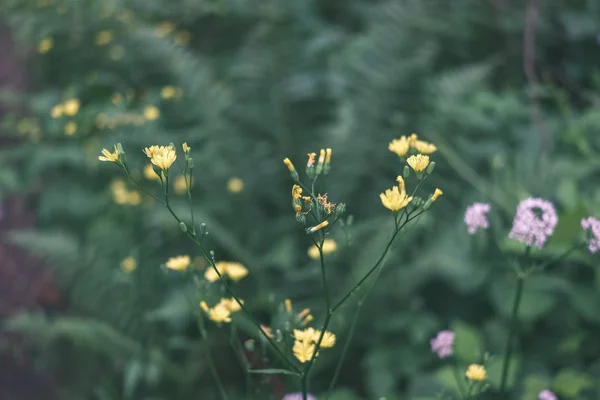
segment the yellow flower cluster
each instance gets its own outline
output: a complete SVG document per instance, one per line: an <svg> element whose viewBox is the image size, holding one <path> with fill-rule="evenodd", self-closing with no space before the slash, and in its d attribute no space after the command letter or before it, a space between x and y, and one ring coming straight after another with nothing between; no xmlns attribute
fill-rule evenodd
<svg viewBox="0 0 600 400"><path fill-rule="evenodd" d="M182 256L178 256L170 258L169 258L165 264L166 268L177 271L183 271L187 269L191 263L191 259L188 255L184 255Z"/></svg>
<svg viewBox="0 0 600 400"><path fill-rule="evenodd" d="M468 379L475 381L482 381L486 379L487 377L487 373L485 367L481 365L477 364L473 364L469 365L465 374Z"/></svg>
<svg viewBox="0 0 600 400"><path fill-rule="evenodd" d="M337 244L335 240L331 239L327 239L323 241L322 250L323 254L329 254L335 252L337 249ZM319 250L315 244L308 249L308 254L311 259L319 259L320 255Z"/></svg>
<svg viewBox="0 0 600 400"><path fill-rule="evenodd" d="M418 136L415 134L413 134L409 137L405 136L401 136L399 139L395 139L390 142L388 146L388 149L396 154L400 157L405 157L411 148L414 148L418 153L426 155L430 154L436 151L437 147L433 144L426 142L427 141L418 140Z"/></svg>
<svg viewBox="0 0 600 400"><path fill-rule="evenodd" d="M388 189L383 193L380 194L380 198L383 205L390 210L396 212L405 207L411 202L413 198L412 196L408 196L406 192L404 179L400 176L397 177L398 186L394 186L390 189Z"/></svg>
<svg viewBox="0 0 600 400"><path fill-rule="evenodd" d="M240 305L234 298L226 299L228 298L222 298L213 308L209 307L206 302L202 301L200 304L200 306L208 315L211 320L218 323L225 322L231 322L231 314L242 309Z"/></svg>
<svg viewBox="0 0 600 400"><path fill-rule="evenodd" d="M150 147L143 150L145 154L149 157L151 162L158 167L163 171L168 170L175 161L177 157L176 152L171 146L160 146L154 145Z"/></svg>
<svg viewBox="0 0 600 400"><path fill-rule="evenodd" d="M117 204L124 205L139 205L141 202L141 195L139 191L133 190L128 190L126 184L122 179L116 179L111 182L110 187L111 192L113 197L113 201Z"/></svg>
<svg viewBox="0 0 600 400"><path fill-rule="evenodd" d="M78 112L80 108L80 103L79 99L75 98L71 98L62 103L56 105L51 109L50 114L52 118L59 118L63 116L75 116Z"/></svg>
<svg viewBox="0 0 600 400"><path fill-rule="evenodd" d="M161 98L168 100L169 99L177 99L181 98L182 94L182 89L169 85L162 88L160 94Z"/></svg>
<svg viewBox="0 0 600 400"><path fill-rule="evenodd" d="M316 343L318 342L321 335L321 331L310 327L303 330L294 329L294 337L295 341L292 349L295 357L302 363L309 361L315 351ZM319 348L330 348L334 346L336 341L336 335L328 331L325 331Z"/></svg>
<svg viewBox="0 0 600 400"><path fill-rule="evenodd" d="M243 278L248 275L248 270L241 264L236 262L221 261L214 263L219 272L223 276L228 276L231 280L237 281ZM209 266L206 270L205 274L205 278L210 282L214 282L220 278L212 266Z"/></svg>

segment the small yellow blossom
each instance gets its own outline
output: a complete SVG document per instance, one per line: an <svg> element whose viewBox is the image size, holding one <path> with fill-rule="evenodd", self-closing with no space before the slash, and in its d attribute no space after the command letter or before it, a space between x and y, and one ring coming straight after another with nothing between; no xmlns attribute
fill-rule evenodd
<svg viewBox="0 0 600 400"><path fill-rule="evenodd" d="M413 147L420 153L423 154L427 155L432 153L436 151L438 149L437 148L434 144L426 142L427 141L416 140Z"/></svg>
<svg viewBox="0 0 600 400"><path fill-rule="evenodd" d="M180 175L175 178L174 185L174 190L176 194L181 195L185 194L187 193L187 189L188 183L186 177L182 175Z"/></svg>
<svg viewBox="0 0 600 400"><path fill-rule="evenodd" d="M75 98L71 98L64 102L63 106L64 108L63 110L65 115L72 116L76 115L78 113L80 106L80 102L79 100Z"/></svg>
<svg viewBox="0 0 600 400"><path fill-rule="evenodd" d="M398 176L396 180L397 180L399 188L399 189L401 193L406 191L405 184L405 182L402 176Z"/></svg>
<svg viewBox="0 0 600 400"><path fill-rule="evenodd" d="M144 177L149 180L158 180L160 179L158 175L155 172L153 168L151 163L145 166L143 172Z"/></svg>
<svg viewBox="0 0 600 400"><path fill-rule="evenodd" d="M206 312L210 311L208 310L210 309L205 301L201 301L200 303L200 307Z"/></svg>
<svg viewBox="0 0 600 400"><path fill-rule="evenodd" d="M214 264L221 275L222 276L229 276L229 278L235 281L239 280L248 275L248 270L242 265L240 263L223 261L220 261ZM207 269L205 273L205 277L209 282L213 282L219 279L218 275L212 266Z"/></svg>
<svg viewBox="0 0 600 400"><path fill-rule="evenodd" d="M63 115L64 111L64 106L61 104L57 105L55 105L51 110L50 114L52 118L59 118Z"/></svg>
<svg viewBox="0 0 600 400"><path fill-rule="evenodd" d="M151 106L145 106L143 114L146 119L150 121L153 121L159 118L160 114L160 110L157 107L149 105Z"/></svg>
<svg viewBox="0 0 600 400"><path fill-rule="evenodd" d="M109 152L107 149L103 149L102 152L103 155L98 157L99 160L104 162L104 161L117 163L119 160L119 156L116 144L114 147L114 153Z"/></svg>
<svg viewBox="0 0 600 400"><path fill-rule="evenodd" d="M314 152L306 154L308 155L307 168L310 168L314 166L315 162L316 153Z"/></svg>
<svg viewBox="0 0 600 400"><path fill-rule="evenodd" d="M231 313L229 309L222 303L218 303L218 304L208 310L208 314L210 319L215 322L231 322Z"/></svg>
<svg viewBox="0 0 600 400"><path fill-rule="evenodd" d="M284 302L286 310L289 314L292 310L292 303L290 299L285 299Z"/></svg>
<svg viewBox="0 0 600 400"><path fill-rule="evenodd" d="M325 149L321 149L319 155L318 164L322 164L321 165L325 162L326 155L326 153Z"/></svg>
<svg viewBox="0 0 600 400"><path fill-rule="evenodd" d="M248 270L242 265L238 263L232 262L230 262L226 269L227 273L227 274L232 280L237 281L243 278L248 275Z"/></svg>
<svg viewBox="0 0 600 400"><path fill-rule="evenodd" d="M325 162L326 164L330 164L331 160L332 150L331 148L327 148L326 151Z"/></svg>
<svg viewBox="0 0 600 400"><path fill-rule="evenodd" d="M204 275L207 280L212 283L219 279L219 276L212 266L209 266L206 270ZM222 263L216 263L215 265L220 274L223 276L225 272L224 268L221 268L225 265Z"/></svg>
<svg viewBox="0 0 600 400"><path fill-rule="evenodd" d="M302 188L298 185L294 184L292 190L292 196L293 200L297 200L301 198L302 196Z"/></svg>
<svg viewBox="0 0 600 400"><path fill-rule="evenodd" d="M187 31L178 31L174 36L174 42L179 45L183 46L188 44L190 40L190 33Z"/></svg>
<svg viewBox="0 0 600 400"><path fill-rule="evenodd" d="M189 147L187 143L188 142L184 142L182 145L182 149L185 154L189 154L189 153L191 149L190 145Z"/></svg>
<svg viewBox="0 0 600 400"><path fill-rule="evenodd" d="M293 164L289 158L285 158L283 162L288 168L290 172L294 172L295 170L295 168Z"/></svg>
<svg viewBox="0 0 600 400"><path fill-rule="evenodd" d="M303 320L303 324L306 325L314 319L314 318L311 314L307 315L305 319Z"/></svg>
<svg viewBox="0 0 600 400"><path fill-rule="evenodd" d="M64 134L68 136L71 136L76 133L77 129L77 125L74 121L70 121L65 125L64 130Z"/></svg>
<svg viewBox="0 0 600 400"><path fill-rule="evenodd" d="M329 221L325 220L319 224L308 229L309 234L310 233L313 233L319 230L324 228L329 225Z"/></svg>
<svg viewBox="0 0 600 400"><path fill-rule="evenodd" d="M388 189L383 193L380 194L380 198L383 205L385 207L392 211L396 212L405 207L411 202L413 198L406 193L404 186L404 180L399 176L398 178L399 186L393 186L392 189Z"/></svg>
<svg viewBox="0 0 600 400"><path fill-rule="evenodd" d="M415 147L415 143L417 142L418 138L418 136L414 133L410 135L409 142L410 147Z"/></svg>
<svg viewBox="0 0 600 400"><path fill-rule="evenodd" d="M336 342L336 335L331 332L327 331L325 331L323 335L323 336L320 347L323 348L330 348L334 346ZM321 331L316 331L317 334L315 335L314 340L316 343L321 333Z"/></svg>
<svg viewBox="0 0 600 400"><path fill-rule="evenodd" d="M174 31L175 27L174 23L168 22L164 22L155 28L155 33L159 36L163 37L168 35L169 34Z"/></svg>
<svg viewBox="0 0 600 400"><path fill-rule="evenodd" d="M432 201L436 201L439 196L443 195L443 191L438 188L436 188L433 194L431 199Z"/></svg>
<svg viewBox="0 0 600 400"><path fill-rule="evenodd" d="M421 172L426 169L429 164L430 160L429 161L429 156L420 154L415 155L411 156L405 161L417 172Z"/></svg>
<svg viewBox="0 0 600 400"><path fill-rule="evenodd" d="M227 189L232 193L239 193L243 190L244 186L244 184L243 180L237 177L233 177L228 180L227 185Z"/></svg>
<svg viewBox="0 0 600 400"><path fill-rule="evenodd" d="M40 54L44 54L49 52L53 47L53 40L50 36L41 40L38 45L38 51Z"/></svg>
<svg viewBox="0 0 600 400"><path fill-rule="evenodd" d="M149 157L151 162L158 167L163 170L168 170L175 161L177 157L174 149L170 146L157 146L155 145L144 149L144 153Z"/></svg>
<svg viewBox="0 0 600 400"><path fill-rule="evenodd" d="M295 357L302 363L304 363L311 360L313 354L315 350L315 345L307 341L303 341L295 340L293 347L293 352Z"/></svg>
<svg viewBox="0 0 600 400"><path fill-rule="evenodd" d="M166 99L170 99L178 97L182 96L181 95L181 89L170 85L169 85L162 88L160 94L161 98Z"/></svg>
<svg viewBox="0 0 600 400"><path fill-rule="evenodd" d="M302 319L306 316L310 314L310 309L308 308L304 308L298 315L300 319Z"/></svg>
<svg viewBox="0 0 600 400"><path fill-rule="evenodd" d="M177 271L181 271L185 270L189 267L191 260L189 256L185 255L184 256L180 256L169 258L165 264L166 268Z"/></svg>
<svg viewBox="0 0 600 400"><path fill-rule="evenodd" d="M487 375L485 367L481 365L477 364L471 364L467 369L466 374L465 374L468 379L475 381L482 381L486 379Z"/></svg>
<svg viewBox="0 0 600 400"><path fill-rule="evenodd" d="M137 262L136 261L132 256L128 256L128 257L121 261L120 267L123 272L130 273L135 270L137 266Z"/></svg>
<svg viewBox="0 0 600 400"><path fill-rule="evenodd" d="M396 154L400 157L404 157L407 153L410 147L409 141L406 136L401 136L399 139L395 139L390 142L388 146L388 149Z"/></svg>
<svg viewBox="0 0 600 400"><path fill-rule="evenodd" d="M316 331L314 328L310 327L303 330L294 329L293 334L294 332L294 339L297 341L314 342L315 340L314 339Z"/></svg>
<svg viewBox="0 0 600 400"><path fill-rule="evenodd" d="M322 249L323 254L329 254L335 252L337 249L337 244L335 240L331 239L327 239L323 242ZM315 244L308 249L308 254L311 259L319 259L320 257L319 250Z"/></svg>
<svg viewBox="0 0 600 400"><path fill-rule="evenodd" d="M239 303L233 298L227 299L228 298L223 298L220 300L220 304L223 304L231 313L236 312L241 310L241 307Z"/></svg>
<svg viewBox="0 0 600 400"><path fill-rule="evenodd" d="M127 196L126 203L130 205L139 205L141 202L142 198L140 193L141 192L133 190L135 191L128 191Z"/></svg>
<svg viewBox="0 0 600 400"><path fill-rule="evenodd" d="M113 35L112 31L106 30L102 30L104 31L101 31L96 35L95 42L97 45L102 46L109 44L113 39Z"/></svg>

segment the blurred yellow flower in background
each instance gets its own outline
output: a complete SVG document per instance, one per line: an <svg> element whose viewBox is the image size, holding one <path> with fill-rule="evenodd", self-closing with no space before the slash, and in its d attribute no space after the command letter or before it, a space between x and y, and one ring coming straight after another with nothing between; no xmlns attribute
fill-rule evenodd
<svg viewBox="0 0 600 400"><path fill-rule="evenodd" d="M50 36L41 40L38 45L38 51L40 54L44 54L49 52L53 47L53 40Z"/></svg>
<svg viewBox="0 0 600 400"><path fill-rule="evenodd" d="M65 125L64 130L65 135L70 136L76 133L77 129L77 125L74 121L70 121Z"/></svg>
<svg viewBox="0 0 600 400"><path fill-rule="evenodd" d="M237 177L233 177L228 180L227 184L227 188L229 192L234 193L240 193L244 188L244 184L243 180Z"/></svg>
<svg viewBox="0 0 600 400"><path fill-rule="evenodd" d="M174 190L176 194L181 195L186 194L187 192L187 180L185 176L181 175L180 175L175 178L174 183Z"/></svg>
<svg viewBox="0 0 600 400"><path fill-rule="evenodd" d="M64 114L69 116L73 116L77 114L80 108L80 103L79 99L75 98L73 98L66 100L63 104L63 108Z"/></svg>
<svg viewBox="0 0 600 400"><path fill-rule="evenodd" d="M109 44L113 39L113 35L112 31L106 30L102 30L104 31L101 31L96 35L95 42L97 45L102 46Z"/></svg>
<svg viewBox="0 0 600 400"><path fill-rule="evenodd" d="M335 252L337 249L337 244L335 240L331 239L326 239L323 243L322 250L324 255L325 254L329 254ZM319 250L316 245L312 245L308 250L308 254L311 259L319 259L320 257Z"/></svg>
<svg viewBox="0 0 600 400"><path fill-rule="evenodd" d="M135 259L131 256L129 256L123 260L122 261L120 265L120 267L123 272L130 273L136 269L137 267L137 263Z"/></svg>
<svg viewBox="0 0 600 400"><path fill-rule="evenodd" d="M487 377L487 373L485 367L481 365L477 364L471 364L467 369L466 374L465 374L468 379L475 381L482 381L486 379Z"/></svg>
<svg viewBox="0 0 600 400"><path fill-rule="evenodd" d="M177 271L183 271L187 269L191 262L190 256L186 255L182 255L184 256L178 256L170 258L169 258L165 264L166 268Z"/></svg>
<svg viewBox="0 0 600 400"><path fill-rule="evenodd" d="M156 173L151 163L149 164L148 164L144 167L143 172L144 177L149 180L160 180L160 178Z"/></svg>
<svg viewBox="0 0 600 400"><path fill-rule="evenodd" d="M437 147L434 144L419 140L415 140L414 147L419 153L427 155L437 151Z"/></svg>
<svg viewBox="0 0 600 400"><path fill-rule="evenodd" d="M64 111L64 106L61 104L57 104L59 105L55 105L51 110L50 114L52 118L59 118L63 115Z"/></svg>
<svg viewBox="0 0 600 400"><path fill-rule="evenodd" d="M149 105L151 106L145 106L143 114L146 119L150 121L153 121L159 118L160 114L160 110L157 107Z"/></svg>
<svg viewBox="0 0 600 400"><path fill-rule="evenodd" d="M242 264L235 262L224 261L220 261L215 263L216 268L222 276L227 276L231 279L235 281L239 280L248 275L248 271ZM212 266L209 266L205 272L205 278L210 282L214 282L220 278Z"/></svg>

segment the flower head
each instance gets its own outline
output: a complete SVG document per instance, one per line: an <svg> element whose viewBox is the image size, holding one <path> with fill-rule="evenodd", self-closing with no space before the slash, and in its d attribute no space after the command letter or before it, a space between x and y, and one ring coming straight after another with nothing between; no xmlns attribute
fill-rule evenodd
<svg viewBox="0 0 600 400"><path fill-rule="evenodd" d="M315 344L309 341L295 340L293 347L293 352L295 357L302 363L304 363L310 360L315 350Z"/></svg>
<svg viewBox="0 0 600 400"><path fill-rule="evenodd" d="M452 355L453 353L453 346L455 335L452 331L446 330L438 332L435 338L431 339L430 343L432 351L436 353L440 359L442 359Z"/></svg>
<svg viewBox="0 0 600 400"><path fill-rule="evenodd" d="M335 252L337 249L337 244L335 240L331 239L325 239L322 246L322 250L323 254L329 254ZM311 259L319 259L320 255L319 250L315 244L308 249L308 254Z"/></svg>
<svg viewBox="0 0 600 400"><path fill-rule="evenodd" d="M285 395L281 400L303 400L303 396L302 393L298 393L290 393ZM314 395L310 394L307 394L307 400L317 400L317 399Z"/></svg>
<svg viewBox="0 0 600 400"><path fill-rule="evenodd" d="M546 390L541 391L538 396L538 399L541 400L558 400L557 396L552 392L551 391L546 389Z"/></svg>
<svg viewBox="0 0 600 400"><path fill-rule="evenodd" d="M591 230L591 236L588 243L589 252L594 253L600 250L600 220L593 217L589 217L582 220L581 223L583 230Z"/></svg>
<svg viewBox="0 0 600 400"><path fill-rule="evenodd" d="M491 207L489 203L482 203L476 202L469 206L465 212L464 221L467 227L469 233L472 235L476 233L478 229L489 229L489 223L486 214L490 211Z"/></svg>
<svg viewBox="0 0 600 400"><path fill-rule="evenodd" d="M192 147L188 146L187 142L184 142L182 145L183 152L186 154L188 154L190 152L191 148Z"/></svg>
<svg viewBox="0 0 600 400"><path fill-rule="evenodd" d="M326 151L325 162L326 164L330 164L331 160L332 150L331 148L327 148Z"/></svg>
<svg viewBox="0 0 600 400"><path fill-rule="evenodd" d="M146 106L143 113L144 117L145 118L150 121L152 121L158 119L160 115L160 111L157 107L153 106L149 105L151 106Z"/></svg>
<svg viewBox="0 0 600 400"><path fill-rule="evenodd" d="M65 135L70 136L71 136L76 133L77 130L77 126L76 122L72 121L70 121L65 125L64 130Z"/></svg>
<svg viewBox="0 0 600 400"><path fill-rule="evenodd" d="M215 265L221 276L227 276L231 279L235 281L240 280L248 274L248 270L241 264L236 262L220 261L215 263ZM219 277L213 267L208 267L205 273L205 277L209 282L213 282L219 279Z"/></svg>
<svg viewBox="0 0 600 400"><path fill-rule="evenodd" d="M120 265L121 270L126 273L130 273L134 271L135 270L137 266L137 262L136 261L132 256L128 256L127 258L123 259Z"/></svg>
<svg viewBox="0 0 600 400"><path fill-rule="evenodd" d="M429 164L430 160L429 161L429 156L420 154L415 155L411 156L405 161L412 167L414 171L419 172L421 172L425 170Z"/></svg>
<svg viewBox="0 0 600 400"><path fill-rule="evenodd" d="M293 164L289 158L285 158L283 161L285 165L286 165L290 172L296 171L295 170L295 168Z"/></svg>
<svg viewBox="0 0 600 400"><path fill-rule="evenodd" d="M149 157L151 162L158 167L163 170L168 170L175 161L177 157L175 150L170 146L158 146L154 145L144 149L144 153Z"/></svg>
<svg viewBox="0 0 600 400"><path fill-rule="evenodd" d="M80 106L80 102L77 98L72 98L64 102L63 107L64 114L69 116L73 116L77 114L79 110Z"/></svg>
<svg viewBox="0 0 600 400"><path fill-rule="evenodd" d="M228 267L227 265L226 272L227 274L232 280L237 281L243 278L248 275L248 271L242 264L235 262L229 262Z"/></svg>
<svg viewBox="0 0 600 400"><path fill-rule="evenodd" d="M518 205L512 228L509 234L509 238L517 240L528 246L534 245L539 248L543 247L548 237L552 235L555 227L558 222L558 218L553 205L548 201L538 198L527 198Z"/></svg>
<svg viewBox="0 0 600 400"><path fill-rule="evenodd" d="M64 106L63 104L59 104L57 105L56 105L52 108L50 113L52 118L60 118L64 113Z"/></svg>
<svg viewBox="0 0 600 400"><path fill-rule="evenodd" d="M41 40L38 45L38 51L40 54L44 54L50 51L53 47L53 39L50 37Z"/></svg>
<svg viewBox="0 0 600 400"><path fill-rule="evenodd" d="M404 157L408 152L410 148L410 144L409 140L406 136L402 136L398 139L395 139L390 142L388 146L388 149L393 152L400 157Z"/></svg>
<svg viewBox="0 0 600 400"><path fill-rule="evenodd" d="M486 379L487 377L487 373L485 367L481 365L477 364L471 364L467 369L466 374L465 374L468 379L475 381L482 381Z"/></svg>
<svg viewBox="0 0 600 400"><path fill-rule="evenodd" d="M294 184L292 190L292 196L293 200L296 200L301 198L302 196L302 188L298 185Z"/></svg>
<svg viewBox="0 0 600 400"><path fill-rule="evenodd" d="M329 221L325 220L318 224L318 225L310 227L308 230L308 233L313 233L319 230L324 228L329 225Z"/></svg>
<svg viewBox="0 0 600 400"><path fill-rule="evenodd" d="M191 262L191 260L189 256L185 255L184 256L180 256L169 258L165 264L166 268L177 271L181 271L186 270L189 266Z"/></svg>
<svg viewBox="0 0 600 400"><path fill-rule="evenodd" d="M390 189L388 189L383 193L380 194L380 198L383 205L390 210L396 212L405 207L411 202L413 198L407 195L404 184L404 180L399 176L397 179L399 183L399 186L394 186Z"/></svg>
<svg viewBox="0 0 600 400"><path fill-rule="evenodd" d="M241 310L241 306L238 303L234 298L223 298L220 300L220 304L223 304L231 313L236 312Z"/></svg>
<svg viewBox="0 0 600 400"><path fill-rule="evenodd" d="M432 153L436 151L438 149L437 148L434 144L419 140L415 140L413 147L420 153L423 154L427 155Z"/></svg>
<svg viewBox="0 0 600 400"><path fill-rule="evenodd" d="M436 188L431 198L432 201L436 201L439 196L443 195L443 191L441 189L437 188Z"/></svg>
<svg viewBox="0 0 600 400"><path fill-rule="evenodd" d="M310 168L314 166L315 162L316 153L314 152L306 154L308 155L307 168Z"/></svg>
<svg viewBox="0 0 600 400"><path fill-rule="evenodd" d="M244 188L244 183L242 179L238 177L233 177L228 180L227 185L227 189L232 193L240 193Z"/></svg>
<svg viewBox="0 0 600 400"><path fill-rule="evenodd" d="M119 155L116 144L115 146L114 144L114 152L112 153L107 150L108 149L103 149L102 152L103 155L98 157L99 160L105 162L109 162L118 163L119 161Z"/></svg>
<svg viewBox="0 0 600 400"><path fill-rule="evenodd" d="M219 303L208 310L209 318L215 322L231 322L231 312L224 303Z"/></svg>

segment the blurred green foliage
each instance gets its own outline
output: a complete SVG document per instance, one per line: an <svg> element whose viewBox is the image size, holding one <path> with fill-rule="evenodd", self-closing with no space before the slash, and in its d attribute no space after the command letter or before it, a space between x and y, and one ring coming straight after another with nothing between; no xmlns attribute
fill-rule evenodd
<svg viewBox="0 0 600 400"><path fill-rule="evenodd" d="M3 120L4 130L18 138L20 144L0 150L0 196L19 192L32 198L39 229L11 235L28 251L45 256L55 270L70 306L67 315L22 314L9 321L9 328L28 333L42 366L58 374L65 399L214 399L217 395L184 293L193 290L175 274L165 274L159 265L179 254L199 255L166 211L145 196L139 205L115 204L110 186L120 171L97 161L99 151L121 141L140 178L146 161L141 149L148 145L186 142L192 147L196 170L194 194L196 218L209 224L209 241L218 259L239 260L251 273L237 288L253 312L267 324L276 316L284 298L291 298L298 309L310 307L318 320L322 314L318 266L305 253L311 243L295 224L289 200L291 183L281 160L288 155L301 166L306 153L325 146L334 148L333 167L325 188L333 202L345 201L356 222L346 231L333 234L340 247L328 264L336 287L349 289L380 253L388 237L389 220L377 197L401 171L398 159L385 148L392 138L414 132L438 145L436 172L426 187L442 187L445 196L394 246L379 280L360 314L356 335L343 369L335 399L430 399L455 389L451 367L435 360L428 341L439 329L450 328L457 332L456 355L461 362L480 361L486 351L495 357L489 367L490 385L497 387L515 281L510 266L522 249L506 237L517 201L532 194L551 200L559 209L560 223L543 256L548 258L565 250L580 233L580 218L600 214L600 70L600 3L592 0L558 0L539 4L535 26L529 26L526 2L470 0L305 0L109 0L3 0L4 14L26 71L27 91L2 94L2 101L18 109ZM521 311L522 324L510 384L519 399L534 399L542 388L551 388L563 399L596 399L600 397L600 272L596 258L575 252L569 259L528 281ZM210 327L210 345L232 398L270 398L270 383L255 376L249 386L229 347L226 328ZM462 222L464 208L473 201L492 202L492 230L470 237ZM318 357L310 389L324 394L341 351L340 345ZM334 318L332 329L342 343L354 309L351 304ZM72 97L81 100L77 114L52 118L51 109ZM535 55L524 55L524 38L529 28L535 34ZM129 255L137 261L137 269L127 275L118 266ZM241 193L228 190L227 182L235 176L244 181ZM181 89L181 96L160 96L165 85ZM154 120L142 117L153 106L161 114ZM536 73L537 83L526 78L524 63ZM177 197L174 207L185 213L186 198ZM69 121L77 124L74 134L64 134ZM256 334L241 324L247 338ZM158 182L143 181L158 191Z"/></svg>

